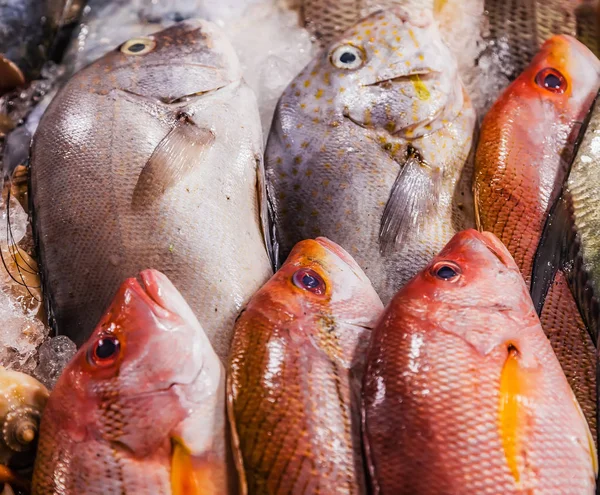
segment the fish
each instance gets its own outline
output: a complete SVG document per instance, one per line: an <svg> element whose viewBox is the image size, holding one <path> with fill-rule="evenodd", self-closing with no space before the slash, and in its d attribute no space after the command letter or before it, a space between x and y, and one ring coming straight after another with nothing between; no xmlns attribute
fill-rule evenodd
<svg viewBox="0 0 600 495"><path fill-rule="evenodd" d="M0 443L0 483L9 483L16 487L24 489L28 488L36 450L39 433L41 416L47 402L49 393L45 386L28 374L8 369L0 365L0 428L2 441Z"/></svg>
<svg viewBox="0 0 600 495"><path fill-rule="evenodd" d="M32 224L47 311L54 330L81 345L89 336L122 280L150 266L164 273L175 283L195 312L220 358L226 360L236 316L248 299L273 274L269 251L273 248L269 229L262 154L261 124L254 96L241 77L238 59L222 32L211 22L190 19L155 34L130 40L76 74L58 93L43 116L33 140L30 181Z"/></svg>
<svg viewBox="0 0 600 495"><path fill-rule="evenodd" d="M144 270L135 278L126 279L118 290L111 305L90 337L65 368L49 398L42 418L39 443L32 484L32 495L65 495L131 493L138 495L213 495L229 493L225 406L225 370L191 308L165 275L155 270Z"/></svg>
<svg viewBox="0 0 600 495"><path fill-rule="evenodd" d="M81 1L77 0L6 0L0 6L0 95L39 77L43 65L50 58L55 38L58 31L68 20L76 15L74 11L80 7Z"/></svg>
<svg viewBox="0 0 600 495"><path fill-rule="evenodd" d="M584 417L542 327L519 269L503 243L491 233L468 230L456 235L431 263L395 295L373 330L367 358L363 390L363 426L366 456L375 494L416 495L459 493L464 495L488 493L518 494L527 493L578 495L594 493L597 465L593 439Z"/></svg>
<svg viewBox="0 0 600 495"><path fill-rule="evenodd" d="M506 246L519 267L528 287L530 287L534 259L551 206L558 197L565 179L580 126L600 86L600 61L581 43L569 36L559 35L549 39L524 72L509 86L492 107L483 120L475 160L474 191L478 228L496 234ZM543 308L538 307L542 325L595 435L596 429L595 348L562 272L557 274Z"/></svg>
<svg viewBox="0 0 600 495"><path fill-rule="evenodd" d="M385 304L403 283L409 280L458 231L474 225L471 185L472 163L470 158L476 116L458 77L456 62L443 42L432 18L426 11L413 15L401 9L393 9L367 17L317 56L286 89L278 103L265 154L267 186L279 252L278 262L283 261L297 241L323 235L347 249L368 276Z"/></svg>
<svg viewBox="0 0 600 495"><path fill-rule="evenodd" d="M316 493L339 494L366 494L360 435L360 392L365 353L372 326L384 307L365 274L345 250L326 238L303 240L296 245L283 266L253 297L237 320L228 369L227 406L236 463L240 478L241 494L293 494Z"/></svg>
<svg viewBox="0 0 600 495"><path fill-rule="evenodd" d="M574 157L560 195L555 202L546 223L535 257L531 292L534 303L539 307L543 307L557 273L569 286L592 339L597 346L600 323L599 312L600 253L595 228L599 225L600 219L597 211L598 199L596 170L600 165L600 109L597 96L581 129ZM599 398L598 375L596 375L596 393ZM600 361L597 353L596 372L600 369Z"/></svg>

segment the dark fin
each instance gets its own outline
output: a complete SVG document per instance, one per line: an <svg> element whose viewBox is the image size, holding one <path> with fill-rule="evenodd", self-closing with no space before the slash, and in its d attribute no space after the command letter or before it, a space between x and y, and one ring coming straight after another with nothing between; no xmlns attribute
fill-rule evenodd
<svg viewBox="0 0 600 495"><path fill-rule="evenodd" d="M397 244L401 243L404 235L412 228L416 227L418 231L426 215L436 208L442 179L442 170L438 167L434 167L424 162L415 150L409 150L407 159L400 171L393 186L382 216L379 237L381 254L387 254L393 251Z"/></svg>
<svg viewBox="0 0 600 495"><path fill-rule="evenodd" d="M26 163L29 157L31 141L32 137L25 124L9 134L6 139L3 158L3 175L5 180L10 180L14 171L18 166Z"/></svg>
<svg viewBox="0 0 600 495"><path fill-rule="evenodd" d="M187 115L183 115L167 135L158 145L145 165L140 174L133 193L132 202L133 207L142 207L153 202L164 194L164 192L182 180L198 162L202 156L211 146L215 138L214 134L209 130L197 126Z"/></svg>
<svg viewBox="0 0 600 495"><path fill-rule="evenodd" d="M558 270L564 267L567 255L567 234L571 232L568 200L563 193L557 200L552 207L545 224L534 258L531 281L531 297L538 315L541 315L546 296Z"/></svg>
<svg viewBox="0 0 600 495"><path fill-rule="evenodd" d="M259 207L260 221L263 233L265 244L271 265L275 272L278 268L278 252L279 248L277 240L274 219L273 207L267 192L264 160L262 154L255 155L257 179L257 184Z"/></svg>

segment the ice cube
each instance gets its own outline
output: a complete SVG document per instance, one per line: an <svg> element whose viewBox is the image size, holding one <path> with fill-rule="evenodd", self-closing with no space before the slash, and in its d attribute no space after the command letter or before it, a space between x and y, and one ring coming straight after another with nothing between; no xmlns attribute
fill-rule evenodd
<svg viewBox="0 0 600 495"><path fill-rule="evenodd" d="M70 361L77 351L76 346L67 336L60 335L50 339L43 343L39 349L39 363L34 372L34 376L50 390L53 389L65 366Z"/></svg>

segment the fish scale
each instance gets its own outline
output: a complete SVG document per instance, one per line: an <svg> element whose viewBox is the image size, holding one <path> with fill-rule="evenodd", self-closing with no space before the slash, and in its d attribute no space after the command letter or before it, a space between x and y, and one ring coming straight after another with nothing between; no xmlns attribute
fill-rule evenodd
<svg viewBox="0 0 600 495"><path fill-rule="evenodd" d="M327 239L300 241L283 266L252 299L238 320L232 345L228 379L228 412L236 449L236 465L247 494L299 495L307 493L350 495L366 494L366 489L360 442L360 426L358 398L363 365L363 357L372 324L382 310L382 304L365 275L347 253ZM303 270L311 270L323 291L317 294L301 286L294 276Z"/></svg>
<svg viewBox="0 0 600 495"><path fill-rule="evenodd" d="M457 234L430 264L400 291L389 304L374 329L367 359L363 390L363 432L374 493L382 495L431 495L458 493L463 495L532 493L548 495L592 495L594 487L595 452L588 427L542 328L518 268L504 245L491 234L471 230ZM453 277L440 276L442 267L452 270Z"/></svg>
<svg viewBox="0 0 600 495"><path fill-rule="evenodd" d="M402 8L372 15L347 31L343 38L329 46L310 63L287 88L279 101L265 153L267 187L273 210L281 263L297 241L320 235L328 237L349 251L370 278L384 303L458 231L475 225L471 189L472 164L470 154L476 115L458 77L456 62L443 42L429 14L407 14ZM359 51L365 59L356 70L335 66L331 59L346 48Z"/></svg>

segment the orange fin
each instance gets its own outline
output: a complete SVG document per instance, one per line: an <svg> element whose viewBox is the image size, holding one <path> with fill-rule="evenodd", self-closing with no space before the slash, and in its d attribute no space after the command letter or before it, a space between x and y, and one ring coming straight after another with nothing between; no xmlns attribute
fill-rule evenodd
<svg viewBox="0 0 600 495"><path fill-rule="evenodd" d="M188 116L182 116L175 126L163 139L158 145L148 160L141 172L135 187L132 200L133 206L138 208L150 203L161 197L165 191L182 180L202 158L202 156L213 144L215 137L212 131L199 127Z"/></svg>
<svg viewBox="0 0 600 495"><path fill-rule="evenodd" d="M502 444L509 469L517 485L521 484L523 480L524 461L522 439L524 434L525 420L523 407L527 401L528 381L530 371L522 367L520 353L513 345L509 345L508 355L501 373L500 384L499 418L499 427Z"/></svg>
<svg viewBox="0 0 600 495"><path fill-rule="evenodd" d="M172 495L216 495L221 492L220 488L209 463L199 463L194 457L181 439L173 437L172 442L171 477L171 483Z"/></svg>

